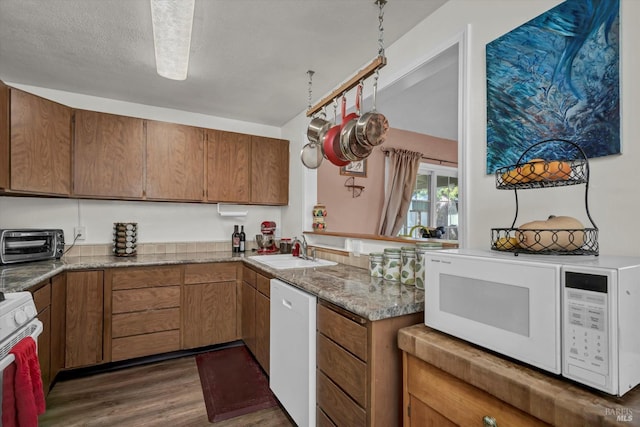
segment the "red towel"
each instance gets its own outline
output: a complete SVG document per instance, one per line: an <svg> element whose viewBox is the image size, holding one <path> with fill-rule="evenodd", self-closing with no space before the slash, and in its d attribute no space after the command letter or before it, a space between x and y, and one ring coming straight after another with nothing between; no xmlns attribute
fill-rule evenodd
<svg viewBox="0 0 640 427"><path fill-rule="evenodd" d="M2 427L37 427L39 415L45 412L45 402L40 370L35 341L30 337L26 337L10 350L10 354L14 354L15 362L8 366L3 373Z"/></svg>

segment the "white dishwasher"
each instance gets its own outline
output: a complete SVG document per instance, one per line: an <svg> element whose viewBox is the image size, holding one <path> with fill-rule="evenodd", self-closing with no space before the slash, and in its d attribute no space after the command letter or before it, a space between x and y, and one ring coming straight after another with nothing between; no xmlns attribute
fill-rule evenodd
<svg viewBox="0 0 640 427"><path fill-rule="evenodd" d="M316 297L277 279L270 279L270 375L269 380L270 388L293 420L299 427L315 426L316 396Z"/></svg>

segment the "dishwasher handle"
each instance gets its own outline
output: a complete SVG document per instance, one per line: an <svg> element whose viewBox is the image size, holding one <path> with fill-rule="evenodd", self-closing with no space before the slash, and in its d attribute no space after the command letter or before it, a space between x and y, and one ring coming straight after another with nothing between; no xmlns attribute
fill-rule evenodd
<svg viewBox="0 0 640 427"><path fill-rule="evenodd" d="M289 309L292 309L293 307L292 302L284 298L282 298L282 305Z"/></svg>

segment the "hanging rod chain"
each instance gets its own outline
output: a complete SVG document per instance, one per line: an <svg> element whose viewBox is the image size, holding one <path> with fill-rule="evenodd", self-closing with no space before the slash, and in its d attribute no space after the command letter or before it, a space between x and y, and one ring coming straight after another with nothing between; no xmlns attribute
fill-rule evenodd
<svg viewBox="0 0 640 427"><path fill-rule="evenodd" d="M309 78L308 83L308 109L311 109L312 105L312 77L315 72L312 70L308 70L307 73Z"/></svg>
<svg viewBox="0 0 640 427"><path fill-rule="evenodd" d="M379 24L378 28L379 32L378 41L379 45L379 49L378 54L383 57L385 56L384 39L384 30L383 26L384 16L384 7L388 0L376 0L375 2L379 8L379 13L378 18Z"/></svg>

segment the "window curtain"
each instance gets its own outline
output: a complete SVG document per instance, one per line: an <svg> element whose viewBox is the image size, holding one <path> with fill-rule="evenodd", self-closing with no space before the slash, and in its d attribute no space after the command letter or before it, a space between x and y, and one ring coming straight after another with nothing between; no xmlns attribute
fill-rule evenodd
<svg viewBox="0 0 640 427"><path fill-rule="evenodd" d="M401 149L389 148L385 150L389 158L389 166L388 181L385 196L385 200L381 215L379 231L379 235L396 236L403 224L407 215L412 196L414 191L416 179L420 163L422 157L422 153Z"/></svg>

